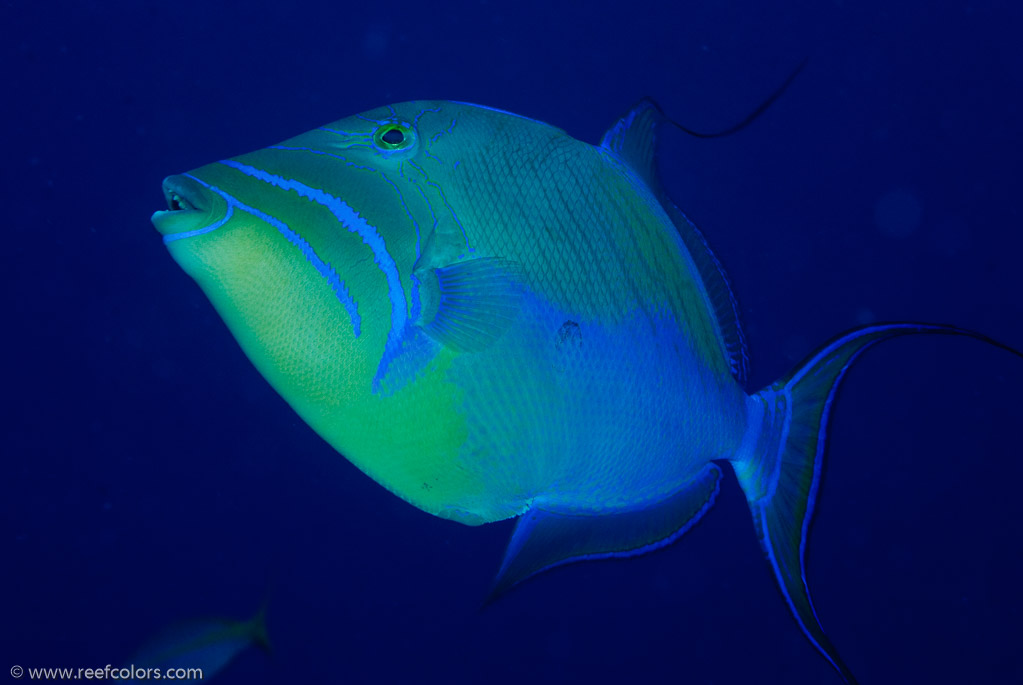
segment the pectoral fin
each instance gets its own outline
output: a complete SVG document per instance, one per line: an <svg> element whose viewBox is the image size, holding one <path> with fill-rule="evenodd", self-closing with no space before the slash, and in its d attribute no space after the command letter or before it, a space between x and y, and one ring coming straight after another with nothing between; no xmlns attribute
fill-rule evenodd
<svg viewBox="0 0 1023 685"><path fill-rule="evenodd" d="M498 258L474 258L437 268L429 269L419 274L421 303L419 324L427 335L444 345L458 351L475 352L485 349L494 343L514 321L519 313L523 290L521 269L516 262Z"/></svg>
<svg viewBox="0 0 1023 685"><path fill-rule="evenodd" d="M541 571L560 565L583 560L640 555L671 543L691 528L713 503L718 491L721 471L715 464L708 464L697 477L676 493L652 506L609 513L566 513L547 510L541 505L530 508L520 519L507 548L505 556L488 600L493 600L518 583Z"/></svg>

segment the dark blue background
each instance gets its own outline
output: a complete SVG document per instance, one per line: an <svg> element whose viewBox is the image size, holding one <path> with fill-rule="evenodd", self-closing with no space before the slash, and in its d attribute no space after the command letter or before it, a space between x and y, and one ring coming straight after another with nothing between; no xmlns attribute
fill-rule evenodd
<svg viewBox="0 0 1023 685"><path fill-rule="evenodd" d="M790 91L750 128L727 139L702 141L671 133L662 140L665 181L677 202L702 228L731 274L751 341L754 387L769 383L830 336L862 322L903 319L955 323L1023 348L1021 249L1021 16L1011 0L964 2L497 3L289 3L249 2L5 2L0 10L3 82L4 336L0 667L121 664L146 639L174 620L214 615L248 616L268 595L272 658L251 649L218 678L220 683L531 682L838 683L789 616L757 547L743 497L730 475L713 512L678 544L644 558L570 566L538 577L489 609L479 610L512 524L472 528L429 517L382 490L318 439L254 371L198 289L168 256L148 217L163 206L162 176L257 148L376 105L419 98L448 98L483 103L545 120L594 143L619 113L647 94L689 127L712 130L733 124L758 104L805 55L811 60ZM862 683L1003 683L1023 680L1019 654L1023 550L1018 493L1023 475L1019 437L1023 360L971 340L903 339L874 351L850 374L833 418L828 468L808 556L811 585L824 626ZM892 198L919 207L919 222L890 222Z"/></svg>

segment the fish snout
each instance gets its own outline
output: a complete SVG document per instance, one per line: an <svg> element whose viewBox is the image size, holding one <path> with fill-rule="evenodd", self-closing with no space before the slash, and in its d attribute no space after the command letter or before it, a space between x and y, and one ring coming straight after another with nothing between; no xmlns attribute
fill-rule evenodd
<svg viewBox="0 0 1023 685"><path fill-rule="evenodd" d="M193 178L183 175L174 175L163 179L162 188L168 209L155 212L151 218L153 225L164 238L165 242L202 233L204 228L211 226L222 216L226 207L218 207L224 204L222 200Z"/></svg>

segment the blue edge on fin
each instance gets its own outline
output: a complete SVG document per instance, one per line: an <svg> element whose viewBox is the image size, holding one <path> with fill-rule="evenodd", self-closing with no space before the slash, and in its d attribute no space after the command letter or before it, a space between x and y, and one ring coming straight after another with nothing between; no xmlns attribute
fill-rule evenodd
<svg viewBox="0 0 1023 685"><path fill-rule="evenodd" d="M748 376L749 360L745 338L740 324L739 307L722 264L713 253L702 233L673 202L659 179L656 162L656 138L659 127L669 119L652 99L644 98L606 132L601 141L601 147L618 157L646 184L675 226L698 272L713 310L720 334L720 344L729 363L732 375L744 388Z"/></svg>
<svg viewBox="0 0 1023 685"><path fill-rule="evenodd" d="M938 334L964 336L983 341L1023 357L1022 353L975 332L950 326L912 323L891 323L865 326L838 337L823 346L786 377L758 393L766 409L757 453L749 463L735 464L737 477L747 496L759 541L785 601L802 632L849 685L858 682L824 633L811 600L805 573L805 548L822 472L829 412L844 374L862 352L877 343L900 336L916 334Z"/></svg>
<svg viewBox="0 0 1023 685"><path fill-rule="evenodd" d="M849 685L856 685L856 680L824 633L811 602L805 575L805 547L822 470L829 411L844 373L863 351L876 343L899 336L915 334L939 334L972 337L1023 357L1023 353L978 333L950 326L912 323L890 323L862 327L830 341L786 377L758 393L766 408L756 454L747 462L734 464L738 480L747 496L759 541L785 600L802 632ZM711 462L687 486L662 501L646 507L608 512L562 512L545 509L543 502L537 502L519 519L488 600L489 603L518 583L546 569L576 561L640 555L672 543L690 529L713 504L718 493L721 470Z"/></svg>
<svg viewBox="0 0 1023 685"><path fill-rule="evenodd" d="M688 531L713 504L719 490L721 469L711 462L684 488L654 505L642 508L604 512L562 512L545 510L542 503L535 504L519 519L488 600L492 601L518 583L535 574L553 567L577 561L639 555L666 546Z"/></svg>

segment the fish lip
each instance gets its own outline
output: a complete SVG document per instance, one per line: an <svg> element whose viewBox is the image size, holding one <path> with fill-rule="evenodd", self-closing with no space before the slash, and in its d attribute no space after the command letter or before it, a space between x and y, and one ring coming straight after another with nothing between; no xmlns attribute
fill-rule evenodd
<svg viewBox="0 0 1023 685"><path fill-rule="evenodd" d="M204 187L188 176L180 175L173 175L164 179L162 186L163 193L168 206L168 211L208 211L209 204ZM175 205L178 200L184 200L189 206L184 208Z"/></svg>
<svg viewBox="0 0 1023 685"><path fill-rule="evenodd" d="M156 229L165 236L193 229L208 219L213 203L206 188L195 180L185 175L173 175L164 179L161 186L168 209L156 211L151 219Z"/></svg>

